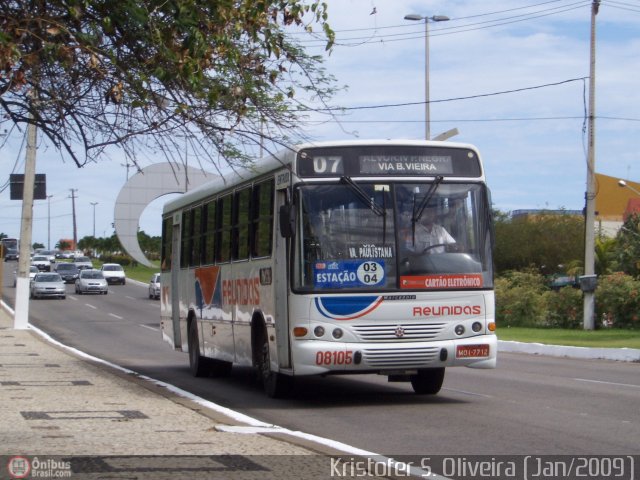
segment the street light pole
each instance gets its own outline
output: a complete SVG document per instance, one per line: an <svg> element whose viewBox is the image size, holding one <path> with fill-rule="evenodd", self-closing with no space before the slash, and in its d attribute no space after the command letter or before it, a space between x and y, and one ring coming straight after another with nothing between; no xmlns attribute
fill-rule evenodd
<svg viewBox="0 0 640 480"><path fill-rule="evenodd" d="M634 192L636 195L640 196L640 191L637 190L631 186L627 184L628 183L624 180L620 179L617 184L621 187L627 188Z"/></svg>
<svg viewBox="0 0 640 480"><path fill-rule="evenodd" d="M96 235L95 232L95 212L96 212L95 208L98 203L99 202L90 202L90 203L93 207L93 237L94 239Z"/></svg>
<svg viewBox="0 0 640 480"><path fill-rule="evenodd" d="M50 215L50 198L54 197L52 196L54 195L48 195L47 197L48 211L48 223L47 221L48 229L48 238L47 249L50 250L51 250L50 243L50 220L51 216Z"/></svg>
<svg viewBox="0 0 640 480"><path fill-rule="evenodd" d="M591 330L595 329L595 291L596 285L595 278L595 199L596 195L595 182L595 88L596 46L596 17L599 8L600 0L593 0L591 14L590 57L589 106L587 178L587 187L585 197L585 251L583 293L583 330Z"/></svg>
<svg viewBox="0 0 640 480"><path fill-rule="evenodd" d="M430 123L430 96L429 65L430 61L429 34L429 21L437 22L448 21L450 17L438 15L429 17L416 14L409 14L404 17L405 20L420 21L424 20L425 30L425 140L431 140Z"/></svg>

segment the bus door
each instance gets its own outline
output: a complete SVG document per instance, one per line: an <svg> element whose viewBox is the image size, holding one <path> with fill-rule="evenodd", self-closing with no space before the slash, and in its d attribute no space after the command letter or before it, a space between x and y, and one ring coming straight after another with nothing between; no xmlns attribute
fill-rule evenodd
<svg viewBox="0 0 640 480"><path fill-rule="evenodd" d="M172 286L170 294L171 310L171 316L173 328L173 344L175 349L181 349L182 343L180 324L180 283L179 278L180 270L181 226L181 214L174 214L171 243L172 241L171 272L171 276L170 285Z"/></svg>
<svg viewBox="0 0 640 480"><path fill-rule="evenodd" d="M274 296L274 315L276 335L278 364L280 368L291 368L289 333L290 329L288 312L289 292L288 244L290 239L284 238L280 233L279 223L280 219L278 213L281 207L292 200L288 197L288 189L291 183L291 171L285 170L276 174L275 185L276 189L275 210L275 224L277 228L274 228L273 271L272 277Z"/></svg>

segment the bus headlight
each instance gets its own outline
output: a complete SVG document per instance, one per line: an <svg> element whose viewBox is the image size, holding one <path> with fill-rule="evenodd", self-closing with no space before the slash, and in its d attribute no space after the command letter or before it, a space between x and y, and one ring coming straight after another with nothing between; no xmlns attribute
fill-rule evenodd
<svg viewBox="0 0 640 480"><path fill-rule="evenodd" d="M332 334L335 339L341 339L344 333L343 330L339 328L335 328L332 333Z"/></svg>
<svg viewBox="0 0 640 480"><path fill-rule="evenodd" d="M314 329L314 335L317 337L323 337L325 333L325 331L324 327L320 326L316 326Z"/></svg>
<svg viewBox="0 0 640 480"><path fill-rule="evenodd" d="M461 325L456 325L455 329L454 330L456 334L456 335L460 336L464 334L465 332L465 328L464 326L460 324Z"/></svg>
<svg viewBox="0 0 640 480"><path fill-rule="evenodd" d="M478 332L480 332L482 328L482 324L479 322L474 322L472 325L472 330L477 333Z"/></svg>

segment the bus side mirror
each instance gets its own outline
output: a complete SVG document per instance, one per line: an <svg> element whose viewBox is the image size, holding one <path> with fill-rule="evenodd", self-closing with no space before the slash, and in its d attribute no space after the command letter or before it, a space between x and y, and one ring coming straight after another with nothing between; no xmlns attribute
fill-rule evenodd
<svg viewBox="0 0 640 480"><path fill-rule="evenodd" d="M280 207L279 212L279 220L280 234L285 238L289 238L293 237L295 231L296 221L296 207L292 204L285 204Z"/></svg>

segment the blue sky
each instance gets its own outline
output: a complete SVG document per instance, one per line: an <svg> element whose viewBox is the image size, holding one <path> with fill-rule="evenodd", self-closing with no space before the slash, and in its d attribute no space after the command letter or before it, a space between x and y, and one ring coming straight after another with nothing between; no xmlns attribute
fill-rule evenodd
<svg viewBox="0 0 640 480"><path fill-rule="evenodd" d="M586 179L586 137L583 132L587 102L589 69L590 1L489 0L483 1L328 0L330 22L337 34L337 43L325 66L347 90L338 94L332 103L351 108L336 121L328 116L313 115L303 132L317 140L360 138L424 138L424 23L403 20L405 14L447 15L450 21L430 24L430 87L432 136L456 127L461 133L450 140L476 144L483 156L495 207L505 211L530 208L583 208ZM640 182L640 80L640 0L602 0L597 20L596 121L596 172ZM47 175L51 212L51 242L72 237L71 190L75 189L79 239L93 233L93 205L96 201L96 235L111 235L114 202L127 177L124 158L115 150L101 162L78 169L70 163L63 163L49 145L40 143L36 171ZM0 231L18 237L20 226L20 202L10 201L8 189L0 193ZM1 148L0 177L2 184L17 162L16 173L23 173L24 150L20 151L22 137L14 137ZM47 245L47 201L37 201L34 207L34 240ZM144 213L140 227L151 235L159 235L161 198ZM304 40L311 53L323 53L318 43ZM143 166L154 160L144 159ZM389 107L409 103L414 105Z"/></svg>

